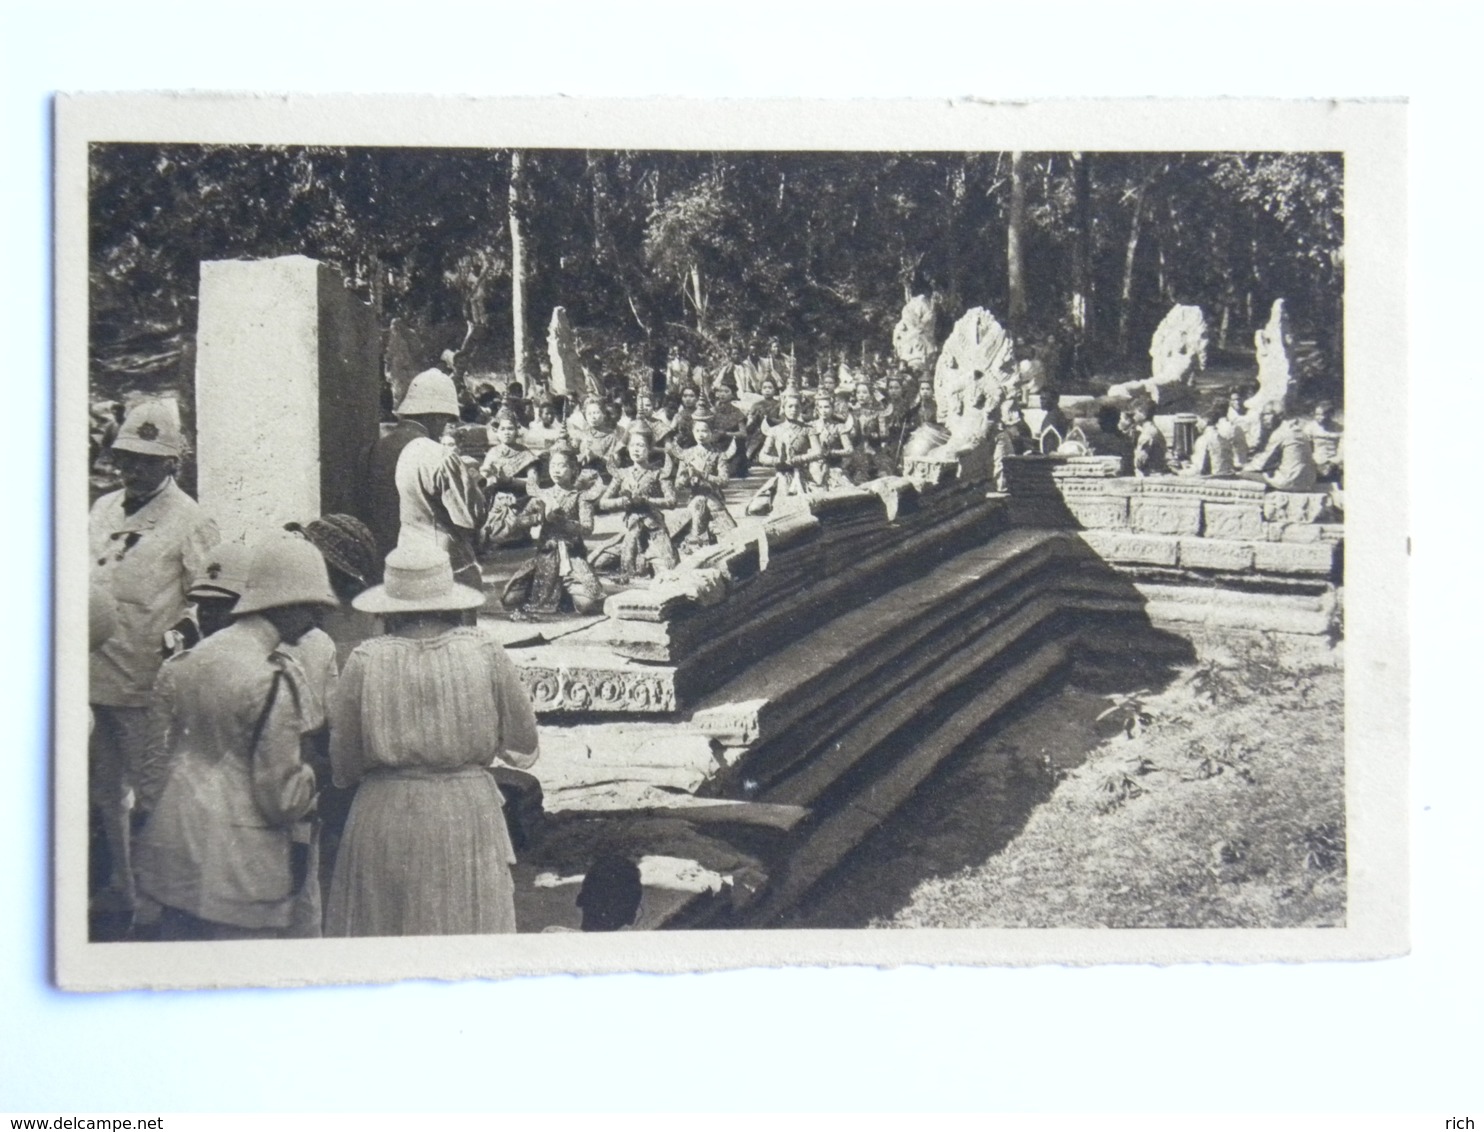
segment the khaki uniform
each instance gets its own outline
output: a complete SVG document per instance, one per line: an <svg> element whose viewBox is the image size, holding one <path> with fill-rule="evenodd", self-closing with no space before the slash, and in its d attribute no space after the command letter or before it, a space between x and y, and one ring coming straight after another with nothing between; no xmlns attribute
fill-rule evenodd
<svg viewBox="0 0 1484 1132"><path fill-rule="evenodd" d="M89 794L103 818L113 861L114 882L132 903L132 873L129 848L129 814L131 793L150 778L147 717L155 681L163 662L165 634L180 620L187 606L187 591L193 579L201 574L219 537L217 528L196 502L171 480L132 515L125 515L123 490L97 499L89 515L90 580L94 587L107 593L114 601L115 627L111 637L90 654L89 697L95 721L89 748Z"/></svg>

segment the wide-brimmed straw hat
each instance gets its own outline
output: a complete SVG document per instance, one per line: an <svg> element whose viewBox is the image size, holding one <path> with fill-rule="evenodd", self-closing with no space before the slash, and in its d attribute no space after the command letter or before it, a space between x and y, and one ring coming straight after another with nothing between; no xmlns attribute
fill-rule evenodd
<svg viewBox="0 0 1484 1132"><path fill-rule="evenodd" d="M471 587L455 583L449 558L446 552L430 544L419 542L396 547L387 556L384 569L384 582L356 596L351 603L355 608L364 612L379 614L427 611L453 611L477 608L485 603L485 594Z"/></svg>

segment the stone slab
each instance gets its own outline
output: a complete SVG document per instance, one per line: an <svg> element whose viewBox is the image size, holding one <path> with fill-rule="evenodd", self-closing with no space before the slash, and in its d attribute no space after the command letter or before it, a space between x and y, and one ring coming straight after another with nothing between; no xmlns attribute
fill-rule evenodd
<svg viewBox="0 0 1484 1132"><path fill-rule="evenodd" d="M1294 523L1317 523L1328 509L1328 494L1272 491L1267 493L1263 498L1264 518L1271 522Z"/></svg>
<svg viewBox="0 0 1484 1132"><path fill-rule="evenodd" d="M1205 477L1167 475L1136 479L1138 494L1150 496L1169 496L1226 502L1261 502L1267 493L1266 485L1257 482L1238 479L1218 479Z"/></svg>
<svg viewBox="0 0 1484 1132"><path fill-rule="evenodd" d="M1131 499L1129 516L1132 529L1142 533L1170 535L1197 535L1201 534L1202 514L1202 503L1200 499L1150 497L1145 495L1137 495Z"/></svg>
<svg viewBox="0 0 1484 1132"><path fill-rule="evenodd" d="M811 712L822 710L841 685L856 683L880 669L889 685L910 675L897 658L936 631L941 624L962 619L965 601L993 601L995 595L1074 547L1066 537L1048 532L1012 531L984 546L960 554L919 580L883 595L870 605L847 613L774 654L768 663L749 668L700 700L691 716L692 724L722 742L746 746L787 735L795 724Z"/></svg>
<svg viewBox="0 0 1484 1132"><path fill-rule="evenodd" d="M1057 480L1053 488L1066 498L1082 496L1102 497L1107 496L1116 496L1125 498L1139 493L1139 486L1143 481L1134 477L1110 477L1106 478L1070 479Z"/></svg>
<svg viewBox="0 0 1484 1132"><path fill-rule="evenodd" d="M1236 540L1259 540L1265 537L1263 510L1260 501L1240 502L1220 502L1206 499L1203 504L1203 531L1206 537L1213 539Z"/></svg>
<svg viewBox="0 0 1484 1132"><path fill-rule="evenodd" d="M364 450L376 439L381 380L380 337L370 309L346 290L337 272L314 260L298 255L259 260L203 261L200 266L196 367L198 488L201 501L212 513L227 541L329 512L362 513L360 463Z"/></svg>
<svg viewBox="0 0 1484 1132"><path fill-rule="evenodd" d="M1325 541L1323 537L1324 532L1319 524L1297 523L1287 523L1280 526L1276 524L1269 525L1279 531L1279 541L1290 543L1316 543Z"/></svg>
<svg viewBox="0 0 1484 1132"><path fill-rule="evenodd" d="M1333 607L1333 595L1326 593L1276 593L1248 590L1230 589L1212 585L1155 583L1138 582L1133 585L1137 593L1148 602L1203 607L1215 604L1259 611L1267 609L1283 609L1298 612L1326 612Z"/></svg>
<svg viewBox="0 0 1484 1132"><path fill-rule="evenodd" d="M1122 530L1129 529L1129 498L1124 496L1115 495L1111 496L1070 496L1065 499L1065 507L1083 528Z"/></svg>
<svg viewBox="0 0 1484 1132"><path fill-rule="evenodd" d="M1334 569L1337 544L1322 542L1313 543L1263 542L1254 545L1255 557L1254 566L1257 571L1287 574L1297 574L1330 575Z"/></svg>
<svg viewBox="0 0 1484 1132"><path fill-rule="evenodd" d="M1254 564L1254 549L1251 543L1204 538L1181 538L1179 542L1178 564L1184 568L1235 572L1250 571Z"/></svg>
<svg viewBox="0 0 1484 1132"><path fill-rule="evenodd" d="M1067 660L1067 647L1059 641L1045 645L995 680L979 696L912 747L908 754L870 782L864 790L812 827L804 844L790 856L784 868L772 878L754 913L760 923L790 908L837 865L915 791L938 766L1015 701L1048 678Z"/></svg>
<svg viewBox="0 0 1484 1132"><path fill-rule="evenodd" d="M669 713L677 709L675 669L671 666L645 664L623 658L607 650L561 644L507 650L507 655L514 664L538 714L561 712Z"/></svg>
<svg viewBox="0 0 1484 1132"><path fill-rule="evenodd" d="M1079 537L1098 555L1110 561L1169 566L1178 566L1179 544L1177 539L1152 535L1109 531L1087 530L1078 533Z"/></svg>
<svg viewBox="0 0 1484 1132"><path fill-rule="evenodd" d="M1204 606L1181 602L1150 602L1146 608L1147 615L1156 626L1183 627L1189 625L1207 628L1261 632L1276 632L1312 636L1324 635L1330 630L1332 620L1328 613L1277 608L1257 609L1228 605L1216 600Z"/></svg>
<svg viewBox="0 0 1484 1132"><path fill-rule="evenodd" d="M918 675L911 684L912 695L895 695L882 700L834 736L833 742L762 793L761 800L811 806L865 755L912 722L925 704L947 694L971 679L1059 612L1058 604L1050 598L1037 598L926 672Z"/></svg>

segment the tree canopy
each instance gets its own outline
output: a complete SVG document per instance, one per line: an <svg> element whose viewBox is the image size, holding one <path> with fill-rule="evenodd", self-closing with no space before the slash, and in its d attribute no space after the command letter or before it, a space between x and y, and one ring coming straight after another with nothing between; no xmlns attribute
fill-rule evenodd
<svg viewBox="0 0 1484 1132"><path fill-rule="evenodd" d="M1083 371L1139 367L1153 327L1175 301L1202 306L1219 345L1246 345L1274 299L1284 297L1300 336L1318 339L1337 365L1343 289L1343 161L1330 153L641 152L526 150L521 171L527 330L539 344L552 306L562 305L594 346L626 346L654 366L673 348L710 364L766 350L771 339L805 364L868 352L890 357L892 325L911 294L934 294L946 324L974 304L1015 319L1012 287L1022 290L1019 334L1056 334L1073 344ZM200 260L300 253L332 263L386 323L473 325L508 365L511 339L510 151L345 147L99 144L92 147L90 191L91 348L96 374L142 372L190 340ZM1009 270L1011 222L1018 224L1018 269Z"/></svg>

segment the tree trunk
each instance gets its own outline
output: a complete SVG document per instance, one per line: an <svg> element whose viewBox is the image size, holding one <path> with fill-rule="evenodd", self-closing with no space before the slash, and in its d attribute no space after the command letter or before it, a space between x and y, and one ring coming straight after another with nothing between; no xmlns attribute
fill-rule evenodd
<svg viewBox="0 0 1484 1132"><path fill-rule="evenodd" d="M511 252L511 276L513 343L513 367L516 378L528 386L532 373L532 360L526 314L527 265L524 227L523 152L516 150L511 153L509 184L509 221Z"/></svg>
<svg viewBox="0 0 1484 1132"><path fill-rule="evenodd" d="M1127 358L1132 306L1135 260L1141 231L1143 208L1147 185L1140 185L1134 192L1133 212L1126 249L1120 297L1120 307L1117 338L1119 354Z"/></svg>
<svg viewBox="0 0 1484 1132"><path fill-rule="evenodd" d="M1072 157L1074 189L1074 221L1076 229L1073 245L1071 319L1073 333L1072 352L1073 371L1080 377L1088 373L1088 357L1093 331L1091 289L1092 279L1090 157L1084 153L1074 153Z"/></svg>
<svg viewBox="0 0 1484 1132"><path fill-rule="evenodd" d="M1013 334L1023 330L1026 313L1026 303L1023 252L1023 244L1025 209L1024 154L1018 151L1011 156L1011 196L1009 222L1007 237L1007 279L1009 295L1009 323Z"/></svg>

